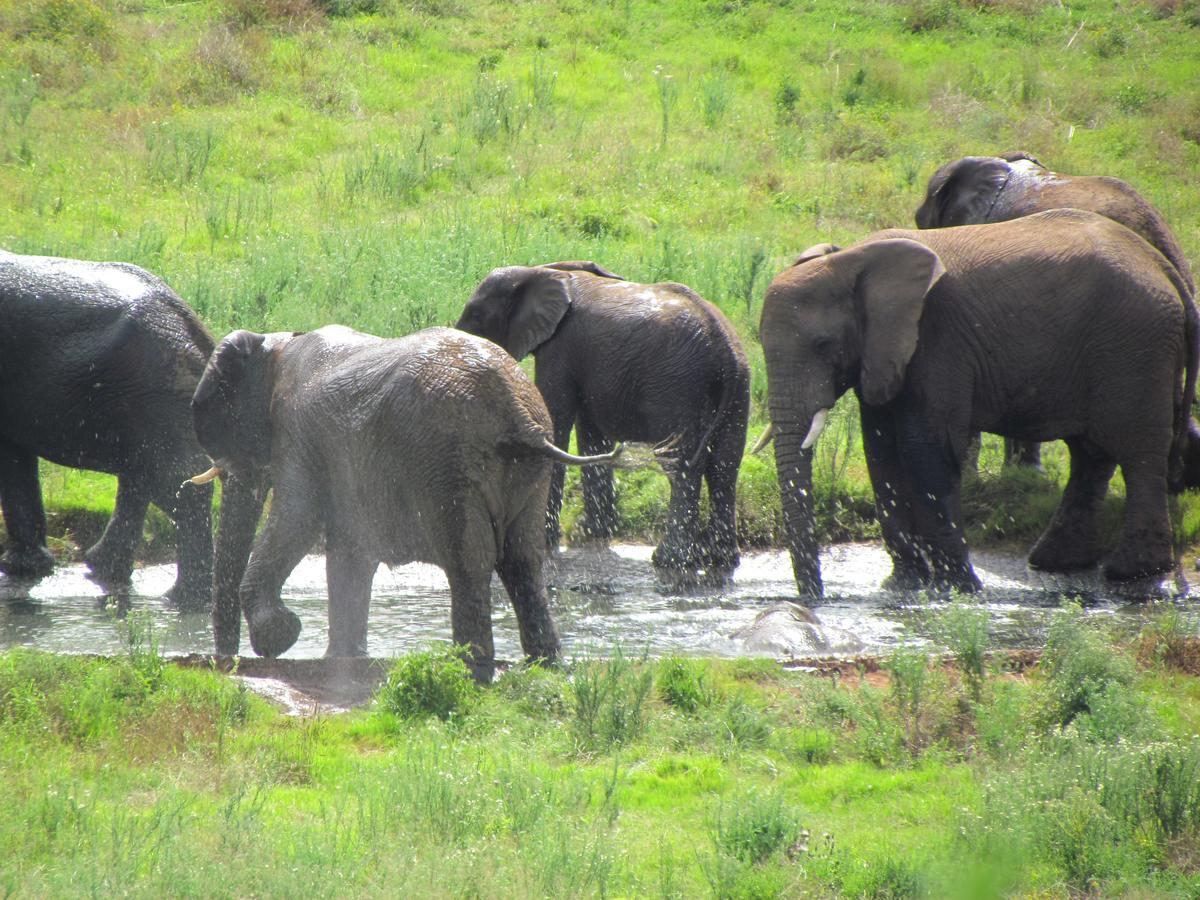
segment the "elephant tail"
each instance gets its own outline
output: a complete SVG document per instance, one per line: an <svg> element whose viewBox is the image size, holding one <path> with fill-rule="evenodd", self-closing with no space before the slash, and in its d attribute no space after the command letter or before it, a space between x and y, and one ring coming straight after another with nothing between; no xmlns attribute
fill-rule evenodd
<svg viewBox="0 0 1200 900"><path fill-rule="evenodd" d="M729 347L729 352L721 367L721 392L716 409L691 458L684 463L688 469L693 469L708 450L717 430L726 420L740 395L748 391L749 374L747 364L739 352ZM667 461L671 458L670 446L672 442L668 441L664 445L660 445L659 455ZM682 461L675 459L674 468L679 468ZM666 462L663 468L670 473L670 463Z"/></svg>
<svg viewBox="0 0 1200 900"><path fill-rule="evenodd" d="M1185 315L1185 377L1181 401L1176 411L1174 437L1168 468L1168 483L1172 492L1178 493L1186 488L1200 486L1200 431L1191 414L1196 392L1197 377L1200 364L1200 315L1195 304L1195 299L1182 274L1173 266L1168 266L1170 276L1183 302Z"/></svg>

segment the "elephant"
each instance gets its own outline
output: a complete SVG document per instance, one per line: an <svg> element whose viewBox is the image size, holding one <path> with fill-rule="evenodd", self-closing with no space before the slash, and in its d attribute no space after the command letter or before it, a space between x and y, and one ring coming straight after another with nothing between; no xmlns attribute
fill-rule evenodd
<svg viewBox="0 0 1200 900"><path fill-rule="evenodd" d="M551 413L555 445L567 449L572 428L577 427L581 453L601 453L617 440L657 443L667 453L671 492L666 531L651 560L667 578L687 581L699 576L718 583L727 580L739 562L735 507L736 481L744 449L749 409L749 367L735 330L720 310L688 287L675 283L641 284L628 281L589 261L568 261L543 265L496 268L480 283L467 302L456 327L496 342L518 360L532 353L536 363L536 382ZM607 541L617 526L612 472L596 469L583 472L584 511L580 529L587 535ZM554 472L546 518L546 543L558 549L564 471L559 465ZM702 478L708 483L710 518L707 534L701 534L699 507Z"/></svg>
<svg viewBox="0 0 1200 900"><path fill-rule="evenodd" d="M1012 151L999 156L965 157L941 166L930 179L924 201L914 214L917 226L923 229L1004 221L1055 208L1075 208L1095 212L1125 225L1161 252L1176 267L1194 299L1195 287L1190 267L1175 236L1160 213L1126 182L1108 176L1070 176L1050 171L1031 154ZM1006 460L1040 468L1040 445L1035 442L1006 442ZM1187 466L1187 486L1200 486L1200 432L1194 424L1190 440L1192 463Z"/></svg>
<svg viewBox="0 0 1200 900"><path fill-rule="evenodd" d="M767 291L760 324L786 537L800 594L818 597L822 591L812 510L812 448L835 400L852 388L859 398L864 449L883 538L894 566L886 587L979 589L980 583L971 566L960 517L960 465L971 435L981 430L1025 440L1065 439L1070 452L1070 476L1059 507L1028 558L1034 568L1061 571L1092 566L1102 558L1096 516L1116 464L1122 467L1127 494L1121 536L1103 568L1108 578L1127 579L1168 570L1173 566L1171 526L1167 509L1168 486L1182 464L1197 364L1197 316L1182 275L1165 257L1124 226L1097 214L1072 209L1051 211L1008 222L930 230L886 230L869 236L847 249L818 244L772 281Z"/></svg>
<svg viewBox="0 0 1200 900"><path fill-rule="evenodd" d="M432 328L403 338L385 339L334 325L306 333L233 332L218 343L191 401L195 432L215 465L199 479L240 478L236 531L229 544L246 552L216 561L213 617L215 642L219 654L237 653L243 612L253 649L259 656L278 656L292 646L300 632L299 618L280 601L280 588L291 571L323 533L329 599L327 656L365 656L371 583L378 565L423 561L442 566L450 585L453 640L470 647L475 674L488 679L495 667L489 590L493 571L498 572L515 608L523 651L532 659L554 661L560 654L560 640L549 610L544 575L544 514L552 462L615 464L620 450L590 459L569 455L551 444L551 419L535 387L510 356L491 343L448 328ZM273 500L261 534L249 549L265 483L269 480Z"/></svg>
<svg viewBox="0 0 1200 900"><path fill-rule="evenodd" d="M211 528L212 487L182 485L183 479L206 459L193 433L189 403L215 343L195 314L161 279L138 267L122 263L86 261L0 252L0 500L9 539L0 566L8 576L36 578L50 574L55 563L46 546L46 524L39 483L38 459L116 475L118 484L114 512L100 539L83 554L92 578L110 591L128 586L149 503L154 503L174 520L177 531L177 579L168 596L182 607L206 607L210 601L213 552Z"/></svg>

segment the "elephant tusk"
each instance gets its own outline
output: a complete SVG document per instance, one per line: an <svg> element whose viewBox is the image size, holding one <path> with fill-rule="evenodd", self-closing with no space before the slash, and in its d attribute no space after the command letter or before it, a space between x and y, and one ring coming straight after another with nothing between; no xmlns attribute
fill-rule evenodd
<svg viewBox="0 0 1200 900"><path fill-rule="evenodd" d="M814 416L809 430L801 445L802 450L810 449L814 445L818 439L825 426L829 412L829 408L821 408Z"/></svg>
<svg viewBox="0 0 1200 900"><path fill-rule="evenodd" d="M767 427L762 433L751 449L750 454L756 455L765 449L771 442L775 435L775 426L773 422L769 422Z"/></svg>
<svg viewBox="0 0 1200 900"><path fill-rule="evenodd" d="M188 483L199 486L210 483L222 474L222 470L218 466L214 466L205 472L187 479L184 483Z"/></svg>

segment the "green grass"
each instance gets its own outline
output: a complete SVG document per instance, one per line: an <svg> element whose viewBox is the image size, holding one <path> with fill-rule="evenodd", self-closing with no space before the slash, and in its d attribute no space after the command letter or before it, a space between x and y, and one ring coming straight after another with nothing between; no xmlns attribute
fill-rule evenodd
<svg viewBox="0 0 1200 900"><path fill-rule="evenodd" d="M632 279L684 281L720 305L737 325L752 361L755 430L761 426L766 383L755 331L763 289L798 250L823 241L848 243L877 228L908 225L934 167L959 155L1025 148L1062 172L1111 174L1129 180L1163 211L1191 259L1200 259L1200 203L1192 175L1200 161L1200 12L1194 0L1045 3L1036 0L770 3L625 0L602 3L302 0L24 0L0 4L0 244L14 251L129 260L163 275L220 335L234 328L305 329L335 321L388 336L454 320L475 284L495 265L590 257ZM872 537L874 528L861 453L851 433L843 456L817 465L823 538ZM1060 464L1048 483L1007 485L980 500L976 539L1028 542L1046 521L1065 472ZM740 507L746 543L770 543L778 536L778 503L770 457L744 465ZM621 522L626 536L653 538L662 527L665 482L658 476L622 473ZM1191 545L1200 531L1200 511L1190 496L1179 503L1180 544ZM50 507L77 508L73 489L47 485ZM112 490L96 486L85 501L102 513Z"/></svg>
<svg viewBox="0 0 1200 900"><path fill-rule="evenodd" d="M986 671L976 691L956 672L909 652L901 687L920 671L930 691L917 709L909 691L847 678L834 682L756 661L579 659L566 671L519 667L480 690L466 671L438 673L438 697L457 685L472 698L448 719L393 713L394 685L438 654L404 658L374 707L338 716L283 717L226 675L172 666L158 656L148 622L124 627L125 654L105 661L16 650L0 654L0 788L7 800L0 826L0 889L18 896L75 896L82 892L143 896L276 895L292 892L344 896L959 896L969 883L975 896L1188 895L1200 888L1200 748L1191 718L1180 715L1197 681L1154 659L1140 664L1068 607L1059 617L1054 658L1017 679ZM1042 714L1061 688L1104 656L1137 676L1107 682L1108 704L1093 704L1064 727ZM729 723L756 719L770 727L738 732ZM1001 746L985 739L1001 720L1006 740ZM913 717L920 718L921 741L906 740Z"/></svg>

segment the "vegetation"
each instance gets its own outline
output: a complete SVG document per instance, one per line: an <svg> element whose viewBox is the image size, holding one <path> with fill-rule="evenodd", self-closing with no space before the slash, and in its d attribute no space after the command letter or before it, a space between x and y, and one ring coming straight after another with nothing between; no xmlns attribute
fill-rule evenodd
<svg viewBox="0 0 1200 900"><path fill-rule="evenodd" d="M0 789L7 801L0 823L0 892L17 896L131 895L136 896L278 895L405 896L917 897L922 896L1192 896L1200 884L1200 681L1176 666L1198 642L1180 635L1168 614L1125 649L1069 606L1059 613L1044 662L1019 676L961 653L948 665L907 647L880 672L829 679L787 671L765 661L604 659L577 661L568 671L516 667L485 689L475 686L456 652L438 649L399 660L372 707L340 716L282 717L230 676L170 665L157 654L151 621L133 617L121 626L126 652L108 661L16 650L0 655ZM946 628L963 632L962 616Z"/></svg>
<svg viewBox="0 0 1200 900"><path fill-rule="evenodd" d="M385 335L453 321L473 286L495 265L590 257L636 280L683 280L722 306L743 336L753 363L757 432L766 382L754 333L763 288L798 250L823 241L847 243L881 227L908 225L932 169L959 155L1025 148L1062 171L1112 174L1129 180L1165 213L1192 259L1200 259L1200 201L1191 176L1200 160L1200 8L1194 0L1134 0L1118 6L1099 0L900 0L896 2L623 0L593 4L372 0L10 0L0 4L0 244L14 251L133 261L163 275L219 334L233 328L304 329L335 321ZM868 537L875 531L851 402L846 401L824 439L817 472L822 531L827 538ZM973 516L976 539L1027 541L1043 524L1066 475L1063 456L1049 455L1049 478L996 479L998 449L989 442ZM744 542L771 543L780 526L775 475L768 458L744 465L740 508ZM662 525L665 484L651 473L623 473L620 494L622 527L627 535L652 536ZM82 483L51 478L47 491L62 534L111 505L112 481L90 477ZM1188 496L1176 511L1181 543L1191 544L1200 529L1200 507ZM568 526L578 511L577 495L567 506Z"/></svg>

